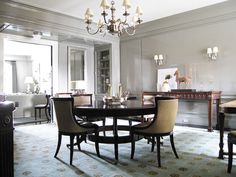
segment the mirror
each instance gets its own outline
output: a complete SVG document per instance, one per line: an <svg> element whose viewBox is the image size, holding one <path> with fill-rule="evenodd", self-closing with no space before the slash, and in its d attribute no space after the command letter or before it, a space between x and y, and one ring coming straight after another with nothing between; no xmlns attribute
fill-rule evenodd
<svg viewBox="0 0 236 177"><path fill-rule="evenodd" d="M81 83L85 82L85 50L79 48L73 47L68 47L68 73L69 79L68 77L69 85L69 89L72 90L85 89L83 88L82 87L83 83L82 85ZM79 83L81 84L78 84Z"/></svg>

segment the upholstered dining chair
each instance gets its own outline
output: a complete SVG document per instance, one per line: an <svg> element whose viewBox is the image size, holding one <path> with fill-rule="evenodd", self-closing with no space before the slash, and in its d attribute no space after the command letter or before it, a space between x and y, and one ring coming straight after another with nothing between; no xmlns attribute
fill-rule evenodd
<svg viewBox="0 0 236 177"><path fill-rule="evenodd" d="M36 122L38 117L37 115L37 111L39 114L39 119L41 119L41 110L44 110L46 117L49 123L50 119L51 121L50 110L50 95L47 94L45 95L46 99L46 103L44 104L38 104L34 106L35 116L35 120Z"/></svg>
<svg viewBox="0 0 236 177"><path fill-rule="evenodd" d="M233 144L236 144L236 131L230 131L232 132L228 133L228 167L227 172L230 173L231 173L232 166L233 156Z"/></svg>
<svg viewBox="0 0 236 177"><path fill-rule="evenodd" d="M174 144L174 140L173 131L177 114L178 106L178 99L170 98L161 101L159 97L155 97L156 112L154 118L151 122L146 122L133 126L132 127L130 132L132 141L131 144L131 159L133 159L135 150L135 140L134 136L137 135L147 136L152 137L156 137L157 151L157 156L158 166L161 167L160 152L160 137L166 136L170 136L170 140L172 149L177 159L178 155L175 148Z"/></svg>
<svg viewBox="0 0 236 177"><path fill-rule="evenodd" d="M74 107L73 98L67 98L53 97L52 99L54 104L54 108L56 116L58 129L58 142L56 150L54 157L56 157L59 151L61 145L62 135L69 136L70 138L70 143L68 147L70 148L70 165L72 165L73 154L74 146L75 145L77 145L79 150L80 150L80 143L85 140L87 134L89 134L96 133L94 134L98 136L98 125L87 122L83 122L85 123L78 124L74 117L73 110ZM99 150L99 146L98 142L95 142L95 146L97 155L100 156ZM76 143L74 144L74 139L76 136Z"/></svg>
<svg viewBox="0 0 236 177"><path fill-rule="evenodd" d="M93 102L92 98L92 94L74 94L70 95L74 98L74 104L75 108L77 106L92 106L92 102ZM106 121L106 117L99 117L99 115L96 117L77 117L78 122L79 121L83 121L92 122L102 121L102 126L105 127ZM103 133L105 137L105 129L103 132Z"/></svg>

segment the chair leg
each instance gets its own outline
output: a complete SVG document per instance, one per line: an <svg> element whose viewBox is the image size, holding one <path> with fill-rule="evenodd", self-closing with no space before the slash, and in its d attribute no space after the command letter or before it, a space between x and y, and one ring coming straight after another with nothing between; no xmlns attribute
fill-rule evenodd
<svg viewBox="0 0 236 177"><path fill-rule="evenodd" d="M97 156L100 157L99 145L98 141L99 143L98 139L95 141L95 145ZM98 138L99 138L99 133L97 132L96 131L95 136Z"/></svg>
<svg viewBox="0 0 236 177"><path fill-rule="evenodd" d="M151 152L155 151L154 150L155 142L155 137L153 135L151 138L152 143Z"/></svg>
<svg viewBox="0 0 236 177"><path fill-rule="evenodd" d="M70 135L70 165L72 165L73 156L74 144L74 135Z"/></svg>
<svg viewBox="0 0 236 177"><path fill-rule="evenodd" d="M227 172L230 173L231 173L232 166L233 154L233 143L231 143L228 139L228 165Z"/></svg>
<svg viewBox="0 0 236 177"><path fill-rule="evenodd" d="M56 150L54 157L56 157L59 151L61 145L62 135L61 133L58 133L58 142Z"/></svg>
<svg viewBox="0 0 236 177"><path fill-rule="evenodd" d="M41 120L41 109L39 109L39 117L40 119ZM40 120L40 122L41 125L41 121Z"/></svg>
<svg viewBox="0 0 236 177"><path fill-rule="evenodd" d="M45 110L45 114L49 124L50 121L49 112L48 113L48 108L46 106Z"/></svg>
<svg viewBox="0 0 236 177"><path fill-rule="evenodd" d="M81 152L80 141L79 134L78 136L77 134L76 139L79 152L80 150Z"/></svg>
<svg viewBox="0 0 236 177"><path fill-rule="evenodd" d="M35 113L35 124L37 124L36 119L37 121L37 109L36 108L34 109Z"/></svg>
<svg viewBox="0 0 236 177"><path fill-rule="evenodd" d="M157 147L157 155L158 167L161 167L161 160L159 159L161 159L160 155L161 157L160 152L160 137L158 136L156 137L157 143L156 141ZM155 138L154 137L154 139L155 139Z"/></svg>
<svg viewBox="0 0 236 177"><path fill-rule="evenodd" d="M105 128L105 124L106 118L104 118L103 122L102 120L104 130L103 131L103 135L106 136L106 135L105 131L106 132Z"/></svg>
<svg viewBox="0 0 236 177"><path fill-rule="evenodd" d="M131 159L133 159L135 151L135 145L134 134L131 134Z"/></svg>
<svg viewBox="0 0 236 177"><path fill-rule="evenodd" d="M129 120L129 127L133 126L132 125L132 120Z"/></svg>
<svg viewBox="0 0 236 177"><path fill-rule="evenodd" d="M172 133L170 136L170 138L171 146L174 153L177 159L178 157L179 159L177 152L175 148L174 142L174 138Z"/></svg>

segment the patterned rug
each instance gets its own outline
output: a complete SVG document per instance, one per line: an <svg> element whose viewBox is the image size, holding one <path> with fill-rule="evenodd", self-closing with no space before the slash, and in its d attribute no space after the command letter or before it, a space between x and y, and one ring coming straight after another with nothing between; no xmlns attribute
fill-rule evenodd
<svg viewBox="0 0 236 177"><path fill-rule="evenodd" d="M14 133L14 169L15 177L78 177L139 177L148 176L171 177L213 177L236 176L236 160L233 161L232 174L226 173L227 165L227 158L220 160L217 158L218 154L219 132L215 131L211 133L203 129L176 126L174 133L176 149L180 158L176 159L172 151L168 136L163 139L163 146L161 146L161 156L162 168L157 168L156 151L151 152L151 144L147 144L147 140L143 139L137 142L135 154L133 160L130 159L130 143L119 145L119 161L115 164L114 155L114 150L113 145L100 144L100 151L102 158L97 157L95 151L94 143L89 141L81 143L81 147L82 151L74 151L73 166L69 166L69 149L65 146L69 142L69 138L63 136L62 145L57 158L53 158L57 144L57 128L55 124L42 124L38 125L32 125L16 126Z"/></svg>

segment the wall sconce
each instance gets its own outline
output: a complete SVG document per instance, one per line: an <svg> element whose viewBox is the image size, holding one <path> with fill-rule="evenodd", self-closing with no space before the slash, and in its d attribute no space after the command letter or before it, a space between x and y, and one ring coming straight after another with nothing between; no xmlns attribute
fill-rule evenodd
<svg viewBox="0 0 236 177"><path fill-rule="evenodd" d="M207 53L208 57L212 60L216 60L216 58L218 54L219 50L218 47L215 47L211 48L207 48Z"/></svg>
<svg viewBox="0 0 236 177"><path fill-rule="evenodd" d="M161 65L165 64L164 57L164 55L163 54L159 54L159 56L157 53L155 56L154 54L154 59L156 63L156 65L160 66Z"/></svg>

